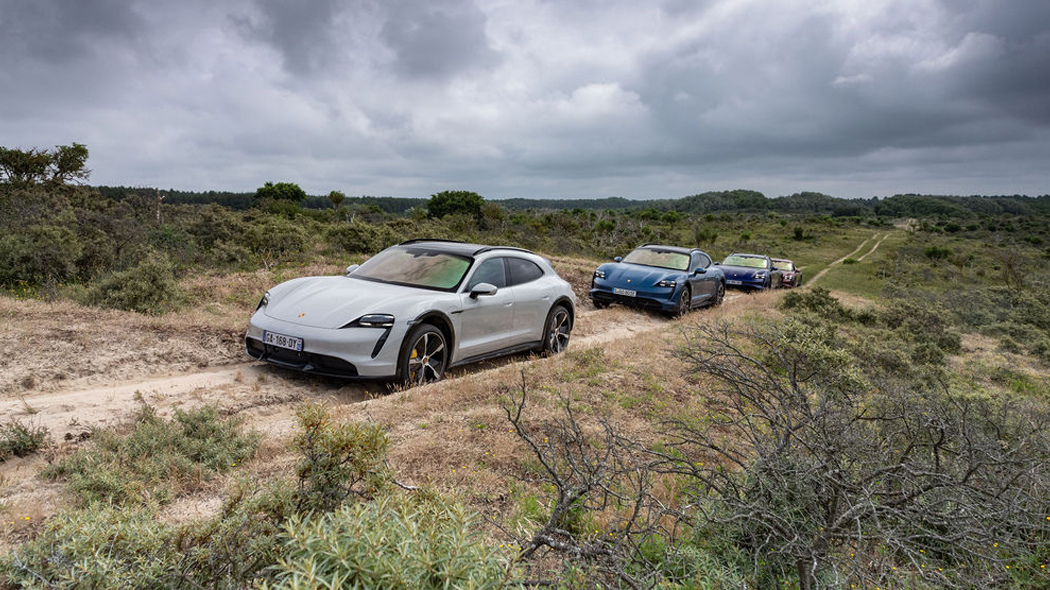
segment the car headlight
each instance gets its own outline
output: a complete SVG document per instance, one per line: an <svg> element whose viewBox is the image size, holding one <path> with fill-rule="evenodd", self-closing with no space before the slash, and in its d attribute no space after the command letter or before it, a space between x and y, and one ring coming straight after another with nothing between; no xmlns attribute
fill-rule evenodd
<svg viewBox="0 0 1050 590"><path fill-rule="evenodd" d="M765 273L763 272L759 272L754 275L755 280L763 280L765 277Z"/></svg>
<svg viewBox="0 0 1050 590"><path fill-rule="evenodd" d="M657 283L656 287L661 287L674 288L677 286L677 282L673 280L662 280Z"/></svg>
<svg viewBox="0 0 1050 590"><path fill-rule="evenodd" d="M369 314L361 317L357 322L359 325L367 327L388 327L393 326L395 319L393 315L387 314Z"/></svg>
<svg viewBox="0 0 1050 590"><path fill-rule="evenodd" d="M594 278L598 278L605 279L606 275L605 271L601 269L597 269L594 273Z"/></svg>
<svg viewBox="0 0 1050 590"><path fill-rule="evenodd" d="M257 306L257 310L262 308L266 306L269 302L270 298L270 293L266 292L262 297Z"/></svg>

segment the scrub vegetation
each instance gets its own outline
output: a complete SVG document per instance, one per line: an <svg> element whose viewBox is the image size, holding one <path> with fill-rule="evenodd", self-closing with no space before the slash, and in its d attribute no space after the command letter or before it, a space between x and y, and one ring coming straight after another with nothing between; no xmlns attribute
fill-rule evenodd
<svg viewBox="0 0 1050 590"><path fill-rule="evenodd" d="M5 551L0 558L0 578L10 586L83 587L738 588L1050 588L1050 198L902 196L853 202L808 192L772 200L750 190L708 193L667 201L490 201L464 190L438 192L429 200L307 195L290 182L268 182L255 193L195 193L85 186L87 149L76 144L48 150L0 151L0 279L7 374L0 391L18 400L17 415L0 425L0 469L18 463L0 479ZM237 358L241 328L267 285L295 276L331 272L402 240L423 236L522 246L546 254L582 299L569 353L545 359L517 358L454 372L445 382L380 395L327 380L271 371L237 374L227 390L191 392L166 409L144 394L121 420L81 426L37 422L62 403L46 404L32 392L61 390L86 348L62 351L24 372L22 350L43 340L76 341L87 316L136 338L165 341L173 354L185 333L224 359ZM594 266L647 241L702 247L717 260L737 250L793 259L804 271L804 288L730 297L725 305L671 321L622 308L592 310L584 297ZM37 486L49 489L47 508L27 516L20 495ZM70 326L35 330L50 315ZM163 357L135 362L165 366ZM30 481L7 481L30 470Z"/></svg>

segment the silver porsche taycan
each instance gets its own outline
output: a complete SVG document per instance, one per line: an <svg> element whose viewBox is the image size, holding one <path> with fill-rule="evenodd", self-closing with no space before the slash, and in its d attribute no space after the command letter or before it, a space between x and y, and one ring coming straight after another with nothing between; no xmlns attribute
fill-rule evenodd
<svg viewBox="0 0 1050 590"><path fill-rule="evenodd" d="M547 260L524 249L437 240L412 240L381 251L361 265L348 268L345 276L305 277L284 282L267 291L251 319L245 340L247 355L273 364L317 374L349 378L393 380L410 385L440 380L447 368L501 355L531 350L557 354L567 347L575 317L576 298L569 284L560 278Z"/></svg>

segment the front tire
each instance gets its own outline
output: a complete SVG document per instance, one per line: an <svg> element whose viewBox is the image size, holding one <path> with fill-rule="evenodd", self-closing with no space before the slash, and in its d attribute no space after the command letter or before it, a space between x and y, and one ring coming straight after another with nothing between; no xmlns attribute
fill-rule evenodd
<svg viewBox="0 0 1050 590"><path fill-rule="evenodd" d="M687 284L681 292L677 307L676 308L673 315L676 317L682 317L690 311L691 305L691 289Z"/></svg>
<svg viewBox="0 0 1050 590"><path fill-rule="evenodd" d="M449 353L446 340L442 332L431 324L419 324L410 330L402 345L399 379L401 384L408 387L434 382L441 380L448 363Z"/></svg>
<svg viewBox="0 0 1050 590"><path fill-rule="evenodd" d="M572 319L568 309L563 305L559 304L553 308L549 315L544 332L543 343L544 341L543 352L545 356L550 356L564 351L568 346L572 328Z"/></svg>
<svg viewBox="0 0 1050 590"><path fill-rule="evenodd" d="M719 281L716 290L712 306L720 306L723 302L725 297L726 289L724 281Z"/></svg>

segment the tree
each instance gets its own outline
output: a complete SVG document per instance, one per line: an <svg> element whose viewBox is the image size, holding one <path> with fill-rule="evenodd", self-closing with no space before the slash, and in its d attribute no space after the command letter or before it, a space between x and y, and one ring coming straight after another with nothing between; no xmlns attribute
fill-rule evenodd
<svg viewBox="0 0 1050 590"><path fill-rule="evenodd" d="M301 202L307 196L304 190L295 183L283 182L274 183L272 182L266 182L264 186L256 190L255 195L257 200L267 199L289 201L297 203Z"/></svg>
<svg viewBox="0 0 1050 590"><path fill-rule="evenodd" d="M328 198L332 203L334 208L338 209L342 203L346 199L346 195L340 191L333 190L329 193Z"/></svg>
<svg viewBox="0 0 1050 590"><path fill-rule="evenodd" d="M442 218L451 214L465 214L480 220L484 198L477 193L466 191L445 191L432 195L427 204L428 216L435 218Z"/></svg>
<svg viewBox="0 0 1050 590"><path fill-rule="evenodd" d="M89 178L90 172L85 166L89 153L85 144L74 143L71 145L60 145L51 150L35 149L24 150L0 147L0 182L23 187L45 183L64 184Z"/></svg>

